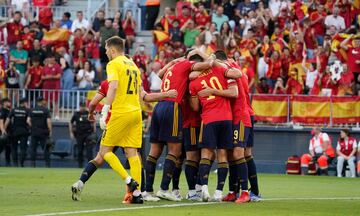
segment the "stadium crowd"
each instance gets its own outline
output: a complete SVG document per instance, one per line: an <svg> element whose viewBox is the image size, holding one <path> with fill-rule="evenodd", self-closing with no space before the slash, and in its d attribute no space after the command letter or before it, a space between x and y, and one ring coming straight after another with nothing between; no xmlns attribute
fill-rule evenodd
<svg viewBox="0 0 360 216"><path fill-rule="evenodd" d="M226 1L217 0L213 1L178 1L175 8L166 7L154 26L154 37L155 51L150 55L146 53L143 46L137 47L133 58L143 72L143 83L145 91L158 91L160 81L152 75L168 62L182 54L189 48L197 48L210 54L218 49L223 49L231 57L235 58L249 78L251 92L265 94L306 94L315 95L324 94L323 89L331 89L331 95L359 95L360 85L360 67L359 4L355 1L342 0L334 1L284 1L276 0L266 1L234 0ZM77 12L75 19L68 13L64 13L61 20L54 20L51 5L55 3L51 0L46 1L35 0L31 1L10 1L9 5L14 6L5 13L11 14L11 19L1 23L0 36L1 56L0 54L1 88L50 89L93 89L104 77L104 66L107 61L104 46L105 40L116 34L127 41L127 54L131 48L136 36L136 22L131 11L118 12L111 18L107 18L105 11L99 10L94 20L86 20L82 11ZM58 29L68 29L72 36L66 41L49 41L46 37L47 32ZM38 15L30 13L25 10L29 5L40 8ZM337 60L341 61L340 68L331 69L331 65ZM49 78L56 74L61 74L60 78ZM343 70L341 75L335 74L338 69ZM51 61L51 56L55 57L55 61Z"/></svg>

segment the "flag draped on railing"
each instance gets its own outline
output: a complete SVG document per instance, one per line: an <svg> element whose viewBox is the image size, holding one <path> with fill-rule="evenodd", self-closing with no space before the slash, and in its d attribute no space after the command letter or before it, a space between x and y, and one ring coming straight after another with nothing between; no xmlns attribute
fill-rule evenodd
<svg viewBox="0 0 360 216"><path fill-rule="evenodd" d="M288 98L287 96L259 95L253 95L252 100L252 106L254 110L255 114L255 118L257 121L261 121L278 123L282 123L287 121L288 111Z"/></svg>
<svg viewBox="0 0 360 216"><path fill-rule="evenodd" d="M296 123L313 124L326 124L330 123L330 97L310 96L312 97L306 96L293 96L291 99L291 104L292 110L291 108L292 121Z"/></svg>

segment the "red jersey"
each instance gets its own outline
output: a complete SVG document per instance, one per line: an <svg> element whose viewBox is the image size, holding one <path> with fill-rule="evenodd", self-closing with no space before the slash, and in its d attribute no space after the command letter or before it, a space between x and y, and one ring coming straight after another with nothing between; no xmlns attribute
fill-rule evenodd
<svg viewBox="0 0 360 216"><path fill-rule="evenodd" d="M62 70L60 65L58 64L56 64L52 66L51 67L47 65L43 67L43 75L55 75L62 74ZM60 80L60 78L55 80L54 79L50 80L44 80L43 83L43 87L41 88L45 89L56 90L61 89Z"/></svg>
<svg viewBox="0 0 360 216"><path fill-rule="evenodd" d="M31 80L29 85L28 88L31 89L39 89L41 86L41 78L43 70L43 68L44 67L40 66L37 67L34 66L30 68L28 72L31 76Z"/></svg>
<svg viewBox="0 0 360 216"><path fill-rule="evenodd" d="M103 80L105 81L102 81L98 89L98 92L96 92L104 97L106 97L108 91L109 85L108 81L107 80ZM108 114L106 121L107 124L111 116L111 110Z"/></svg>
<svg viewBox="0 0 360 216"><path fill-rule="evenodd" d="M97 42L98 41L93 40L89 41L86 45L86 51L85 49L86 57L89 59L98 59L100 58L100 54L99 43Z"/></svg>
<svg viewBox="0 0 360 216"><path fill-rule="evenodd" d="M287 94L301 94L303 89L302 85L295 79L291 77L290 77L287 82L288 87L287 90Z"/></svg>
<svg viewBox="0 0 360 216"><path fill-rule="evenodd" d="M39 23L43 25L44 26L49 28L52 22L53 18L53 13L51 8L49 7L45 7L47 8L41 8L39 11Z"/></svg>
<svg viewBox="0 0 360 216"><path fill-rule="evenodd" d="M210 22L210 18L208 14L205 12L201 13L199 12L195 14L195 22L197 25L204 26L209 22Z"/></svg>
<svg viewBox="0 0 360 216"><path fill-rule="evenodd" d="M204 124L207 124L212 122L221 121L225 121L232 120L232 113L231 109L230 102L227 98L216 96L210 96L208 97L199 97L200 102L202 106L202 110L201 117ZM190 82L189 88L191 96L197 96L199 91L200 91L206 86L210 86L217 89L222 90L227 88L228 84L228 80L225 76L227 68L219 67L214 67L211 69L209 69L202 74L196 79Z"/></svg>
<svg viewBox="0 0 360 216"><path fill-rule="evenodd" d="M255 114L252 108L251 103L249 92L248 80L247 76L243 74L240 78L241 79L243 88L245 92L247 105L247 109L250 115L250 116L254 116Z"/></svg>
<svg viewBox="0 0 360 216"><path fill-rule="evenodd" d="M179 20L179 26L182 27L187 21L192 19L192 17L190 16L185 16L181 15L176 18Z"/></svg>
<svg viewBox="0 0 360 216"><path fill-rule="evenodd" d="M7 36L7 41L9 45L14 44L18 41L21 41L21 37L23 25L20 23L11 22L6 24L8 37Z"/></svg>
<svg viewBox="0 0 360 216"><path fill-rule="evenodd" d="M74 50L73 52L73 56L76 57L78 56L78 51L82 49L84 45L84 41L82 37L75 37L73 41Z"/></svg>
<svg viewBox="0 0 360 216"><path fill-rule="evenodd" d="M181 109L182 107L183 121L183 128L195 127L199 127L201 124L201 120L200 113L195 111L192 109L188 100L189 99L185 99L182 104Z"/></svg>
<svg viewBox="0 0 360 216"><path fill-rule="evenodd" d="M32 0L33 6L40 7L49 6L47 5L52 4L53 0L33 0L33 2Z"/></svg>
<svg viewBox="0 0 360 216"><path fill-rule="evenodd" d="M275 63L272 59L268 60L267 61L267 62L269 66L267 73L267 77L272 78L270 79L276 80L281 75L282 63L279 58Z"/></svg>
<svg viewBox="0 0 360 216"><path fill-rule="evenodd" d="M318 23L313 24L312 26L315 30L316 35L325 35L325 29L324 20L326 19L321 19L323 20L316 22ZM326 12L324 12L321 14L320 15L317 11L312 13L311 12L310 19L313 23L316 20L321 17L325 18L327 16Z"/></svg>
<svg viewBox="0 0 360 216"><path fill-rule="evenodd" d="M125 29L124 27L124 32L126 36L135 36L135 31L133 27L132 26L132 22L130 21L129 20ZM126 20L125 20L122 22L123 26L124 26L126 22Z"/></svg>
<svg viewBox="0 0 360 216"><path fill-rule="evenodd" d="M316 49L317 47L317 42L315 34L315 30L312 28L307 28L304 33L304 41L307 48L308 49Z"/></svg>
<svg viewBox="0 0 360 216"><path fill-rule="evenodd" d="M253 126L251 124L250 114L248 110L247 98L241 78L237 78L236 81L238 88L238 97L230 100L230 102L232 110L233 120L233 124L235 125L239 124L240 121L243 122L244 126L249 127ZM233 61L227 61L227 64L229 68L236 68L240 70L242 69Z"/></svg>
<svg viewBox="0 0 360 216"><path fill-rule="evenodd" d="M23 47L26 51L29 51L33 49L33 45L34 37L33 33L29 32L30 33L24 34L22 35Z"/></svg>
<svg viewBox="0 0 360 216"><path fill-rule="evenodd" d="M147 62L148 56L147 56L144 54L138 54L133 56L133 60L138 67L140 67L140 65L142 65L146 66L147 64Z"/></svg>
<svg viewBox="0 0 360 216"><path fill-rule="evenodd" d="M176 102L176 103L181 104L182 101L185 94L187 90L188 84L188 79L189 73L190 73L195 62L189 61L186 59L176 63L166 71L162 79L161 92L166 92L172 89L173 89L177 90L178 94L176 98L165 98L164 100Z"/></svg>
<svg viewBox="0 0 360 216"><path fill-rule="evenodd" d="M349 71L353 73L357 72L358 74L360 71L360 64L358 64L357 65L356 60L360 60L360 47L356 47L358 48L349 48L347 52L348 59L347 64L348 62Z"/></svg>

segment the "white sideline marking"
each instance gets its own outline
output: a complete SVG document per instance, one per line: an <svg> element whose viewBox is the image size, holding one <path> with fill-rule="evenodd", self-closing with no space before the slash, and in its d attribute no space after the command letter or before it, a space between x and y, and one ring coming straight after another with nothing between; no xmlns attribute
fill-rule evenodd
<svg viewBox="0 0 360 216"><path fill-rule="evenodd" d="M90 213L102 212L121 211L134 210L145 209L166 208L170 208L186 206L195 206L206 205L219 204L223 204L225 203L213 202L208 202L206 203L193 203L171 204L160 205L146 206L129 207L121 208L115 208L103 209L85 210L73 211L63 212L45 213L41 214L25 215L26 216L46 216L65 215L77 214ZM360 200L360 197L319 197L317 198L311 197L307 198L270 198L264 199L260 202L274 201L299 200Z"/></svg>

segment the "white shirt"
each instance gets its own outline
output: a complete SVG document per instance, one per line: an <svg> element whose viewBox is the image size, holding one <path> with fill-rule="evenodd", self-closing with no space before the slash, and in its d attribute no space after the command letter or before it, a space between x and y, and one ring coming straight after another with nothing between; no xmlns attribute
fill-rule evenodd
<svg viewBox="0 0 360 216"><path fill-rule="evenodd" d="M310 142L309 146L309 150L310 152L313 151L317 154L322 154L323 152L323 150L320 142L320 138L322 135L323 142L330 141L330 139L327 133L320 133L320 134L317 139L315 136L313 137L314 141L314 147L312 144L312 139Z"/></svg>
<svg viewBox="0 0 360 216"><path fill-rule="evenodd" d="M93 70L89 72L82 69L78 71L77 77L81 78L80 82L79 83L79 88L86 88L87 86L91 86L93 85L92 81L95 77L95 72ZM88 81L84 78L87 76L89 76L91 78L91 82Z"/></svg>
<svg viewBox="0 0 360 216"><path fill-rule="evenodd" d="M337 31L339 32L340 30L344 30L345 28L345 23L344 18L338 15L336 18L332 15L328 15L327 17L326 15L325 21L325 25L328 27L333 26L331 25L335 26ZM327 33L329 33L328 30Z"/></svg>
<svg viewBox="0 0 360 216"><path fill-rule="evenodd" d="M27 0L13 0L10 2L12 3L10 4L15 6L15 10L18 11L22 11L23 9L24 3L28 3L28 7L29 5L29 1Z"/></svg>
<svg viewBox="0 0 360 216"><path fill-rule="evenodd" d="M84 18L80 21L77 19L74 20L71 27L71 31L74 32L75 32L76 29L81 28L79 29L85 28L86 30L89 26L89 22L85 19Z"/></svg>
<svg viewBox="0 0 360 216"><path fill-rule="evenodd" d="M268 70L268 64L265 62L264 57L260 57L262 58L259 58L257 66L258 74L259 78L258 76L259 79L263 77L265 77L266 74Z"/></svg>
<svg viewBox="0 0 360 216"><path fill-rule="evenodd" d="M357 146L358 146L355 140L352 144L352 149L356 149L357 151ZM341 149L340 143L338 141L337 145L336 150L340 151ZM346 150L348 148L349 144L348 140L349 142L348 138L346 141L345 139ZM360 142L359 143L360 145Z"/></svg>
<svg viewBox="0 0 360 216"><path fill-rule="evenodd" d="M248 19L242 19L239 21L240 25L244 25L244 28L242 34L244 36L246 36L248 31L251 27L251 23L256 19L250 19L252 20Z"/></svg>
<svg viewBox="0 0 360 216"><path fill-rule="evenodd" d="M159 92L161 89L162 80L159 77L155 72L151 72L148 78L150 85L150 91L153 92Z"/></svg>
<svg viewBox="0 0 360 216"><path fill-rule="evenodd" d="M318 75L318 71L316 70L315 70L312 72L309 71L311 70L307 70L306 77L306 86L310 88L311 90L314 86L314 84L316 79Z"/></svg>
<svg viewBox="0 0 360 216"><path fill-rule="evenodd" d="M270 0L269 3L269 7L271 11L273 16L277 16L278 15L280 11L281 1L279 0Z"/></svg>

